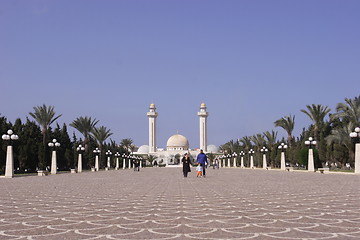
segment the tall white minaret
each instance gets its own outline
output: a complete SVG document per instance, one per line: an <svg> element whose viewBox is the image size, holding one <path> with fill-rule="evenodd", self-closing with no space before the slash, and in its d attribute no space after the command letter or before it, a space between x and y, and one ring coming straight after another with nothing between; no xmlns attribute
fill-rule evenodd
<svg viewBox="0 0 360 240"><path fill-rule="evenodd" d="M200 149L202 149L205 153L207 150L207 122L208 112L206 112L206 106L203 102L200 107L200 111L197 115L199 116L200 120Z"/></svg>
<svg viewBox="0 0 360 240"><path fill-rule="evenodd" d="M149 119L149 152L156 152L156 119L158 115L158 114L156 111L156 109L155 104L151 103L149 108L149 112L147 112L147 115Z"/></svg>

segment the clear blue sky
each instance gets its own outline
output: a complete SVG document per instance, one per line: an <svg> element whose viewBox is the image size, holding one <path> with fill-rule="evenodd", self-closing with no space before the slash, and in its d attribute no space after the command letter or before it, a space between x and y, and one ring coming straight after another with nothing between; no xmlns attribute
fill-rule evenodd
<svg viewBox="0 0 360 240"><path fill-rule="evenodd" d="M99 124L110 128L113 133L112 139L118 142L123 138L132 138L137 145L148 144L148 120L146 116L150 103L154 102L159 113L158 122L158 147L164 147L168 138L178 131L189 139L191 148L199 147L199 120L196 114L202 101L206 103L209 111L209 143L219 145L232 139L278 129L279 136L286 136L282 129L274 127L274 121L289 114L296 115L294 136L298 136L302 128L309 126L311 122L300 110L308 104L323 104L335 111L336 104L360 94L360 0L303 0L299 1L245 0L174 0L170 1L134 0L91 1L85 0L0 0L0 113L14 123L16 118L25 119L36 105L55 105L55 111L63 115L59 120L59 124L68 123L80 116L90 116L99 120ZM75 130L69 126L70 135Z"/></svg>

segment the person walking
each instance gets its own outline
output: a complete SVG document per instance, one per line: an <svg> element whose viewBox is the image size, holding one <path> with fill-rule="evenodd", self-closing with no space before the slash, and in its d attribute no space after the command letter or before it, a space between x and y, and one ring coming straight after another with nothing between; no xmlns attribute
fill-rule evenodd
<svg viewBox="0 0 360 240"><path fill-rule="evenodd" d="M182 157L183 170L183 174L186 179L189 171L190 172L191 172L190 163L190 158L189 158L187 153L185 153L183 159Z"/></svg>
<svg viewBox="0 0 360 240"><path fill-rule="evenodd" d="M207 156L204 154L202 149L201 149L199 154L197 155L197 159L196 161L198 164L199 162L202 168L203 173L203 177L206 177L206 173L205 169L208 163Z"/></svg>

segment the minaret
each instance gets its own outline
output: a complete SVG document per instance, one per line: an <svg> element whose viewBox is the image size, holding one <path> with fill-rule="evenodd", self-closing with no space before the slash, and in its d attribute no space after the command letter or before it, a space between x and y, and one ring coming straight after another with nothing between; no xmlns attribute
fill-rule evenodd
<svg viewBox="0 0 360 240"><path fill-rule="evenodd" d="M208 112L206 112L206 106L203 102L200 107L200 111L197 115L199 116L200 120L200 149L202 149L205 153L207 150L207 122Z"/></svg>
<svg viewBox="0 0 360 240"><path fill-rule="evenodd" d="M157 111L156 113L156 108L154 103L150 104L149 111L147 114L147 115L149 119L149 152L156 152L156 119L158 115Z"/></svg>

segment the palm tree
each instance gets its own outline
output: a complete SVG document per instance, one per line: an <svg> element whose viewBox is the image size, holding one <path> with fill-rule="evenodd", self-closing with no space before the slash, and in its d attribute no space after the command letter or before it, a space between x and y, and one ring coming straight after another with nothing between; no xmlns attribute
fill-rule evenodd
<svg viewBox="0 0 360 240"><path fill-rule="evenodd" d="M350 122L354 124L355 126L359 126L360 124L360 94L359 96L352 99L345 98L345 103L338 103L336 109L337 113L333 114L331 118L334 119L342 119L344 123L345 122Z"/></svg>
<svg viewBox="0 0 360 240"><path fill-rule="evenodd" d="M46 144L47 139L47 135L50 125L63 115L54 116L56 115L56 114L54 110L54 106L47 106L44 104L41 106L37 106L33 108L35 112L29 112L30 116L34 118L34 119L39 125L41 129L41 132L43 136L43 151L40 155L40 159L38 167L42 170L46 167L46 156L47 142Z"/></svg>
<svg viewBox="0 0 360 240"><path fill-rule="evenodd" d="M256 145L259 151L260 151L261 148L265 146L266 142L263 135L261 134L255 134L257 135L253 135L251 138L252 142Z"/></svg>
<svg viewBox="0 0 360 240"><path fill-rule="evenodd" d="M244 149L247 153L252 147L252 145L251 138L247 136L244 137L240 139L239 138L239 143L242 143L244 147Z"/></svg>
<svg viewBox="0 0 360 240"><path fill-rule="evenodd" d="M124 138L126 139L122 139L120 143L120 145L125 151L130 153L134 151L135 146L133 144L133 140L130 138Z"/></svg>
<svg viewBox="0 0 360 240"><path fill-rule="evenodd" d="M275 121L274 123L276 127L280 127L284 129L287 132L288 136L288 145L291 146L293 141L292 132L294 128L295 120L295 116L290 115L288 116L282 117L282 118Z"/></svg>
<svg viewBox="0 0 360 240"><path fill-rule="evenodd" d="M354 124L350 122L347 126L339 127L335 129L331 130L331 134L325 138L328 145L330 145L333 143L337 143L343 145L349 151L349 155L351 159L354 159L353 144L349 135L353 130L354 128Z"/></svg>
<svg viewBox="0 0 360 240"><path fill-rule="evenodd" d="M308 110L301 109L301 112L305 113L313 122L314 124L314 136L316 140L320 140L318 138L319 131L322 126L324 122L324 117L325 119L326 115L332 110L326 106L327 107L325 107L320 104L315 105L315 104L310 105L306 105L306 106Z"/></svg>
<svg viewBox="0 0 360 240"><path fill-rule="evenodd" d="M276 132L272 130L271 132L267 131L263 133L265 138L266 138L268 146L269 147L271 151L275 150L275 145L277 141L277 130Z"/></svg>
<svg viewBox="0 0 360 240"><path fill-rule="evenodd" d="M108 129L104 126L102 126L98 128L95 127L91 132L92 135L97 142L99 146L100 150L102 149L103 145L107 138L108 138L114 133L111 133L110 129Z"/></svg>
<svg viewBox="0 0 360 240"><path fill-rule="evenodd" d="M98 120L94 119L92 121L91 117L84 116L86 117L78 117L69 125L79 131L84 137L84 142L85 148L87 151L88 147L88 144L90 140L91 136L90 134L93 130L98 122Z"/></svg>
<svg viewBox="0 0 360 240"><path fill-rule="evenodd" d="M43 136L43 144L45 148L46 146L46 140L48 130L51 124L63 115L54 116L56 115L56 114L54 110L54 106L47 106L44 104L41 106L37 106L33 108L35 112L29 112L30 116L33 117L35 121L39 124L41 128L41 132Z"/></svg>

